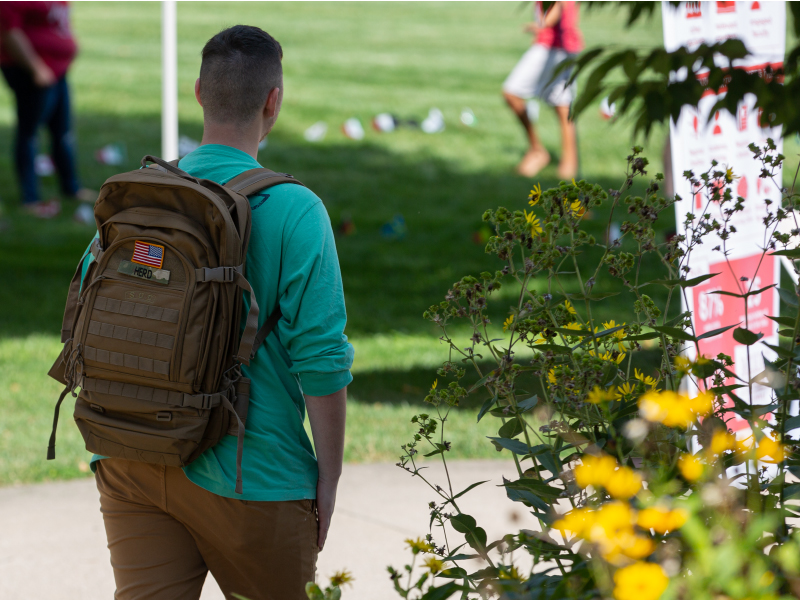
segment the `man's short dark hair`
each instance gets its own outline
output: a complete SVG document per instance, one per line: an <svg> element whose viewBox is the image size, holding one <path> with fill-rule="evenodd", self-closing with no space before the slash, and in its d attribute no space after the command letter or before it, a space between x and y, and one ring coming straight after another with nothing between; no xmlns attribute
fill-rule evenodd
<svg viewBox="0 0 800 600"><path fill-rule="evenodd" d="M242 124L252 119L263 106L269 93L273 88L282 86L282 48L274 38L256 26L236 25L220 32L210 39L203 48L200 75L200 95L205 115L214 122Z"/></svg>

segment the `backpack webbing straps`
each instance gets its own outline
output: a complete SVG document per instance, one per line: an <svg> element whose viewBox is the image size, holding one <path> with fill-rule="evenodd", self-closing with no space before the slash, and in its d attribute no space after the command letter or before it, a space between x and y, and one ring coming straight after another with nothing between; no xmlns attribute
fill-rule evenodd
<svg viewBox="0 0 800 600"><path fill-rule="evenodd" d="M234 283L249 294L250 300L250 307L247 315L245 329L242 335L237 353L234 358L245 365L249 365L251 353L258 327L259 308L252 288L242 273L242 265L238 267L222 267L210 268L206 267L195 269L196 282L203 282L214 281L228 283Z"/></svg>
<svg viewBox="0 0 800 600"><path fill-rule="evenodd" d="M81 278L83 266L90 254L96 259L103 253L100 248L99 241L96 237L90 247L91 252L86 252L79 262L70 284L62 323L61 336L61 342L64 343L72 337L72 329L80 295L81 287Z"/></svg>
<svg viewBox="0 0 800 600"><path fill-rule="evenodd" d="M236 418L238 426L237 439L236 477L235 492L237 494L243 494L242 473L242 461L245 427L239 415L230 401L227 396L222 396L222 402L224 407Z"/></svg>
<svg viewBox="0 0 800 600"><path fill-rule="evenodd" d="M282 315L279 304L276 307L262 326L258 331L255 337L250 357L251 361L254 358L258 350L279 321Z"/></svg>
<svg viewBox="0 0 800 600"><path fill-rule="evenodd" d="M262 168L256 168L244 172L226 183L225 187L246 196L273 186L284 183L303 184L292 176L288 174L274 172L268 169Z"/></svg>

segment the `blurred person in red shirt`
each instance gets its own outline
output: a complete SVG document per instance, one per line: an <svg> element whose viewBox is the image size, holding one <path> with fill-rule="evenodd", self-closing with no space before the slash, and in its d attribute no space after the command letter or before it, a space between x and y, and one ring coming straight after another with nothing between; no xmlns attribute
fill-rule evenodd
<svg viewBox="0 0 800 600"><path fill-rule="evenodd" d="M0 69L16 99L17 127L14 143L15 164L21 190L23 209L39 217L46 218L55 216L60 210L59 200L41 201L34 164L37 152L37 134L40 126L46 126L52 139L52 158L59 180L62 193L71 198L86 201L94 201L96 194L81 187L76 173L75 142L72 126L69 89L66 80L66 74L77 52L77 46L69 25L69 7L67 2L49 1L37 2L33 1L13 2L0 2Z"/></svg>
<svg viewBox="0 0 800 600"><path fill-rule="evenodd" d="M557 1L544 13L542 9L542 2L538 0L535 4L536 21L525 26L525 31L533 35L533 44L516 65L503 84L504 98L523 126L529 143L529 148L516 170L525 177L533 177L550 163L550 155L540 140L527 112L527 100L536 97L543 99L554 108L560 125L562 142L562 152L558 170L559 179L570 179L576 175L578 164L576 135L574 124L569 117L570 106L576 95L575 83L568 85L571 69L563 70L553 79L554 72L557 66L583 49L583 40L578 23L579 17L578 2Z"/></svg>

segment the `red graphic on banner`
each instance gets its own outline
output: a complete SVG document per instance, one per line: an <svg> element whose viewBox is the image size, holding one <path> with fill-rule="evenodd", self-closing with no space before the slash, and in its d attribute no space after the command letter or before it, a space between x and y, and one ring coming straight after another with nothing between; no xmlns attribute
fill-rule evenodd
<svg viewBox="0 0 800 600"><path fill-rule="evenodd" d="M710 265L709 273L720 273L692 290L694 305L695 336L699 336L710 331L732 325L737 325L756 333L763 333L765 338L774 338L777 334L777 324L766 317L772 313L776 291L774 287L758 295L747 298L747 324L745 324L745 300L729 296L712 293L718 291L741 293L739 286L746 292L751 284L753 290L761 289L775 283L775 257L769 256L758 255L730 261L730 266L724 261ZM733 368L739 378L747 381L748 369L747 347L734 340L732 328L722 334L699 342L700 353L707 358L714 358L721 353L731 356L734 362ZM755 346L750 348L750 364L751 376L757 375L763 368L760 350ZM748 427L747 421L729 412L726 417L728 428L737 431ZM743 382L731 377L725 380L725 385L735 385ZM765 390L760 386L754 386L754 403L760 403L756 397L760 390ZM733 407L733 400L728 400L725 407ZM740 277L748 277L747 281L741 282Z"/></svg>
<svg viewBox="0 0 800 600"><path fill-rule="evenodd" d="M718 110L715 114L714 118L715 120L715 124L713 130L713 135L721 135L722 133L722 129L718 121L719 121L719 117L720 115Z"/></svg>
<svg viewBox="0 0 800 600"><path fill-rule="evenodd" d="M751 5L751 10L760 10L761 6L760 7L760 2L756 1L753 1Z"/></svg>
<svg viewBox="0 0 800 600"><path fill-rule="evenodd" d="M745 131L747 128L747 124L748 108L746 104L741 104L739 107L738 112L737 129L740 131Z"/></svg>
<svg viewBox="0 0 800 600"><path fill-rule="evenodd" d="M747 200L748 190L748 184L746 176L742 176L738 184L737 189L737 195Z"/></svg>
<svg viewBox="0 0 800 600"><path fill-rule="evenodd" d="M730 13L735 12L736 8L736 3L733 1L717 1L716 4L717 9L717 13Z"/></svg>
<svg viewBox="0 0 800 600"><path fill-rule="evenodd" d="M697 18L702 17L701 2L686 2L687 14L687 18Z"/></svg>

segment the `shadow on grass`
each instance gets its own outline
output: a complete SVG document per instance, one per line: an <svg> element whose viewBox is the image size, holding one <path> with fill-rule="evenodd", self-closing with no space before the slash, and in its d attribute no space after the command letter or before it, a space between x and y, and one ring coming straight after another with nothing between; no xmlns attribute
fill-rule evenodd
<svg viewBox="0 0 800 600"><path fill-rule="evenodd" d="M388 370L365 372L359 372L348 388L349 401L357 403L422 406L426 406L424 399L436 374L436 368L414 368L406 370ZM659 351L642 351L634 354L632 360L632 366L650 375L658 368L661 355ZM525 394L525 397L542 394L540 383L531 377L520 376L517 381L519 394ZM480 390L470 395L459 407L466 410L477 410L489 396L485 390ZM471 366L466 366L467 373L460 384L468 389L480 378ZM497 364L487 362L479 364L484 374L492 370Z"/></svg>
<svg viewBox="0 0 800 600"><path fill-rule="evenodd" d="M464 172L455 165L436 158L394 153L373 144L352 142L317 145L282 137L280 131L271 136L269 146L258 156L261 162L273 169L291 172L324 199L335 230L344 218L353 220L355 234L336 237L349 315L347 333L353 337L394 330L406 333L432 331L420 315L428 306L440 300L450 285L464 275L500 268L499 261L483 252L484 244L473 239L482 226L481 215L486 208L502 205L523 208L531 182L510 172ZM0 271L4 280L0 290L0 337L58 332L67 285L78 259L93 235L94 228L71 222L74 207L67 205L61 217L43 223L16 211L15 185L8 153L0 154L0 188L6 208L5 229L0 235ZM82 114L78 118L80 171L86 185L98 188L108 176L137 167L140 156L157 151L159 126L157 119L120 119ZM95 148L124 139L128 158L120 168L96 164L93 156ZM630 303L619 297L596 307L601 318L626 319L621 310ZM382 233L382 225L402 214L408 231L396 240ZM608 216L598 210L586 224L587 231L602 240ZM661 276L660 267L653 258L644 267L645 274ZM197 139L202 134L196 124L185 124L180 130ZM55 182L44 180L45 192L55 190ZM0 129L0 139L11 139L9 129ZM592 259L591 252L580 257L583 264ZM607 189L617 182L598 181ZM543 187L557 183L552 180L542 179ZM602 277L595 290L603 290Z"/></svg>

